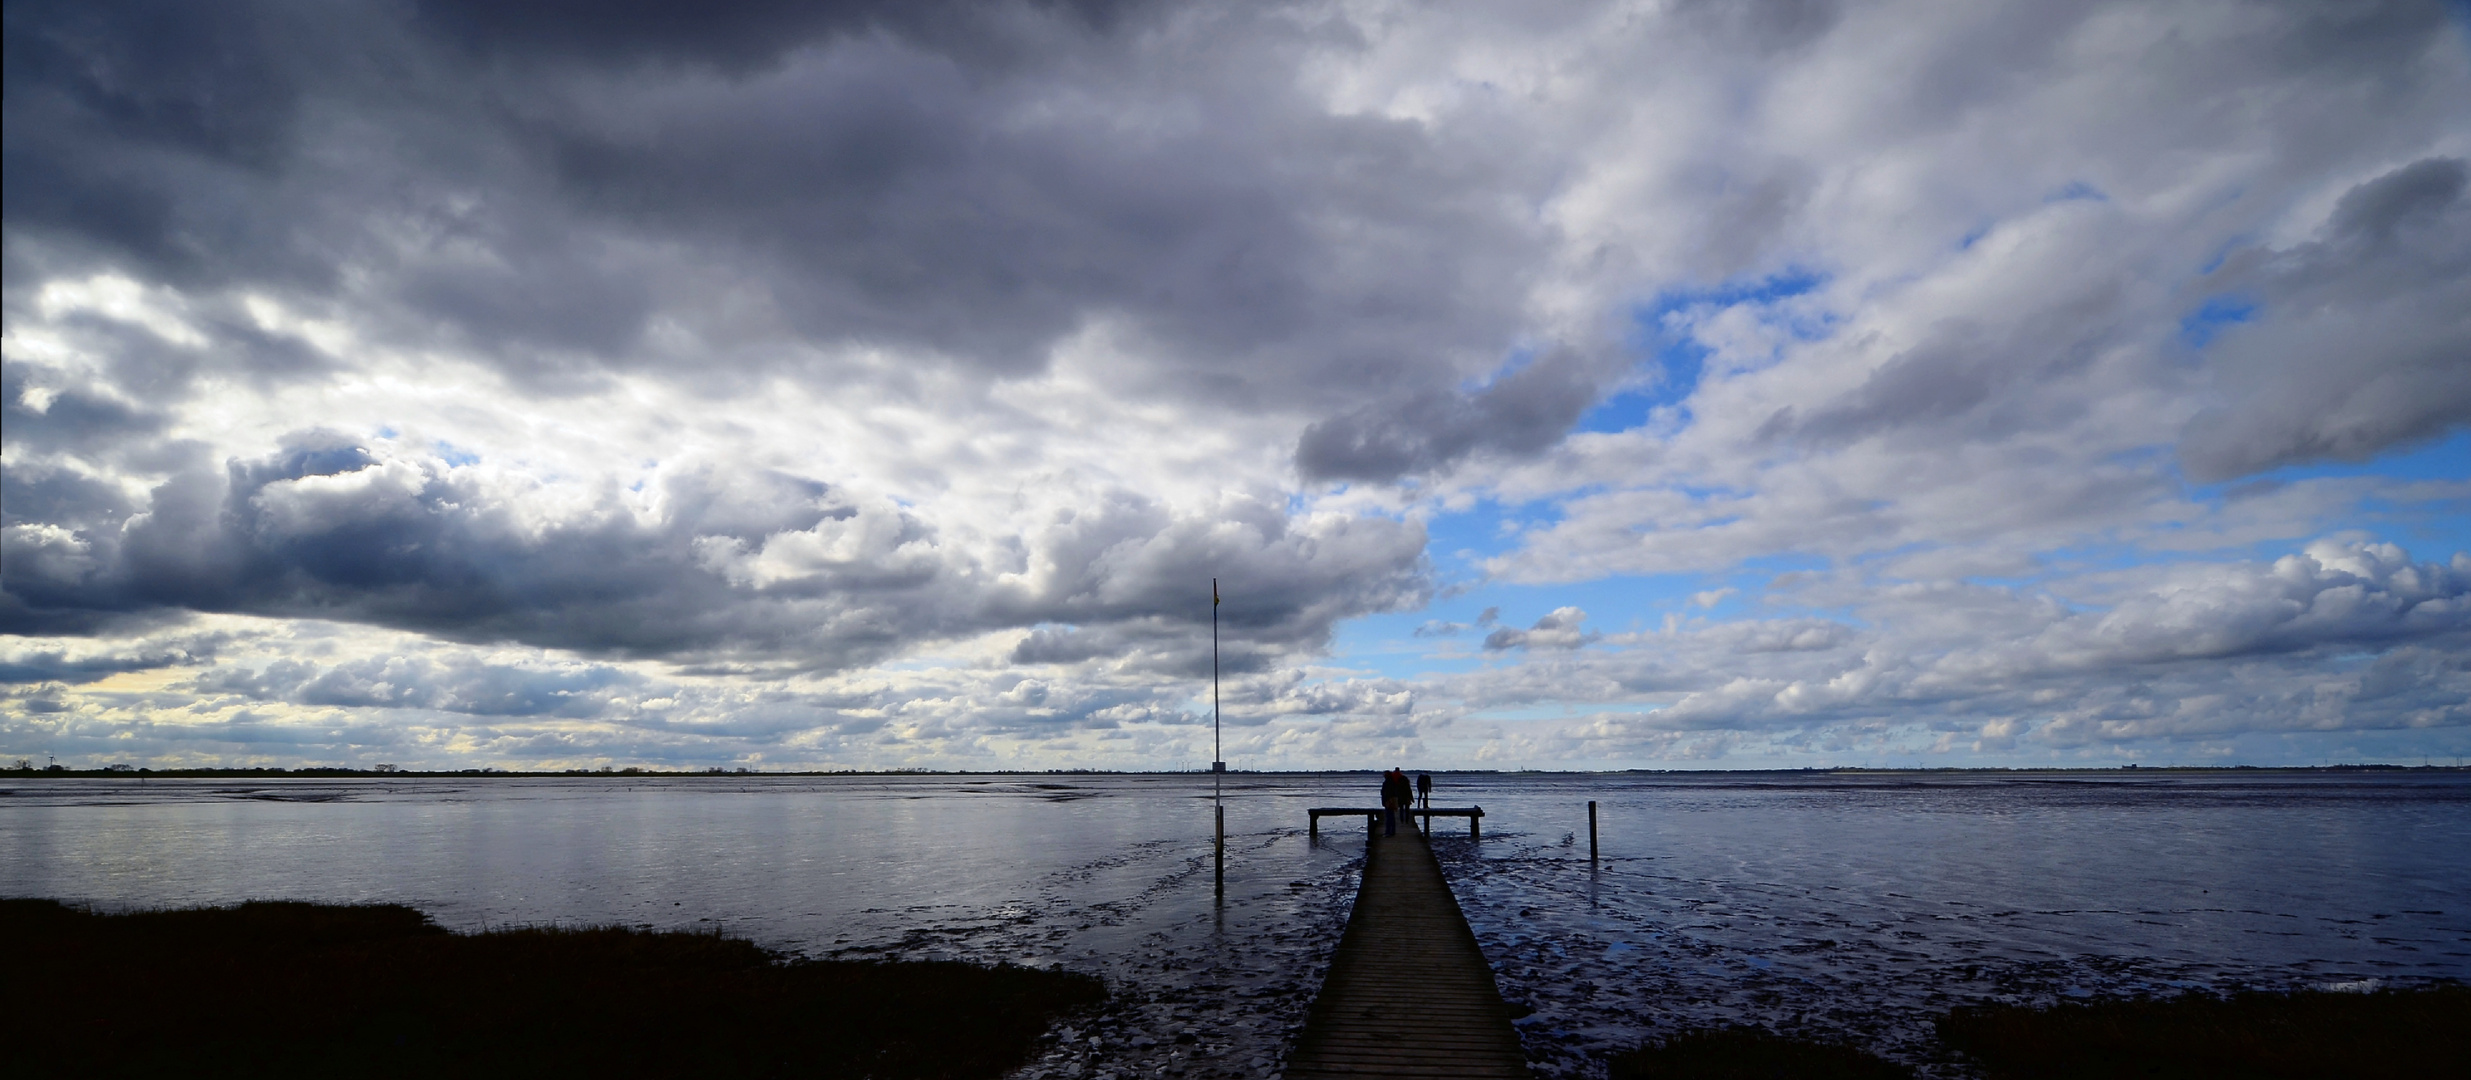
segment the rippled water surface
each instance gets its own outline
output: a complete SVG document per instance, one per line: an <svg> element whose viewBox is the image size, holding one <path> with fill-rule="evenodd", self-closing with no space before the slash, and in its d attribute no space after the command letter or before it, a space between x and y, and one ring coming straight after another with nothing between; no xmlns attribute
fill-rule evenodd
<svg viewBox="0 0 2471 1080"><path fill-rule="evenodd" d="M1686 1027L1735 1021L1845 1039L1925 1062L1929 1017L1955 1004L2198 988L2313 986L2471 977L2471 775L2425 772L2330 774L1440 774L1436 804L1486 807L1483 842L1444 821L1435 846L1508 998L1534 1011L1519 1026L1544 1075L1599 1073L1601 1053ZM1063 966L1102 974L1119 995L1105 1013L1080 1019L1034 1074L1260 1075L1274 1071L1345 923L1363 848L1361 824L1327 821L1320 844L1305 836L1305 807L1369 802L1371 775L1233 775L1225 785L1230 845L1225 902L1214 899L1208 776L984 776L0 781L0 892L128 907L280 898L409 903L454 928L553 922L713 928L805 955L937 956ZM1598 802L1602 860L1589 863L1586 802Z"/></svg>

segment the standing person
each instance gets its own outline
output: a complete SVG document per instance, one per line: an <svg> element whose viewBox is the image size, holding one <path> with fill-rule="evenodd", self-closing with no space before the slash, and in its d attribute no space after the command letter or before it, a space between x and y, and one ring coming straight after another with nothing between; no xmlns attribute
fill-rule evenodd
<svg viewBox="0 0 2471 1080"><path fill-rule="evenodd" d="M1431 795L1433 788L1433 781L1428 773L1420 772L1415 779L1419 805L1424 809L1429 811L1431 807Z"/></svg>
<svg viewBox="0 0 2471 1080"><path fill-rule="evenodd" d="M1394 836L1400 814L1412 805L1412 795L1409 782L1402 768L1395 768L1384 775L1381 792L1384 815L1384 836Z"/></svg>

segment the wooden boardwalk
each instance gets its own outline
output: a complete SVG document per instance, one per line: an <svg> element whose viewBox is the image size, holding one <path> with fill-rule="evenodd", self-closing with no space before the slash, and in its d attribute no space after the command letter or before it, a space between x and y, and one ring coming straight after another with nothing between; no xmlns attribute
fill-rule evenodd
<svg viewBox="0 0 2471 1080"><path fill-rule="evenodd" d="M1528 1079L1526 1060L1493 976L1423 836L1410 825L1393 837L1371 839L1362 885L1350 920L1284 1075L1291 1080L1374 1077Z"/></svg>

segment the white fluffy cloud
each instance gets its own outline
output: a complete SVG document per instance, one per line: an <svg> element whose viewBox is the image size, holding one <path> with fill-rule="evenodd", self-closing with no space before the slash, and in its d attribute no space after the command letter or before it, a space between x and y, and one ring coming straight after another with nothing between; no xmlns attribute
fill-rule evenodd
<svg viewBox="0 0 2471 1080"><path fill-rule="evenodd" d="M1213 619L1242 761L1307 766L1410 751L1458 762L1826 761L1893 751L2032 762L2180 747L2219 756L2462 752L2466 469L2410 458L2471 425L2471 32L2445 4L1762 2L720 5L688 27L643 10L433 3L127 10L29 2L9 12L0 463L0 749L172 760L1169 766L1202 760ZM1353 630L1393 616L1420 623L1412 663L1350 655Z"/></svg>

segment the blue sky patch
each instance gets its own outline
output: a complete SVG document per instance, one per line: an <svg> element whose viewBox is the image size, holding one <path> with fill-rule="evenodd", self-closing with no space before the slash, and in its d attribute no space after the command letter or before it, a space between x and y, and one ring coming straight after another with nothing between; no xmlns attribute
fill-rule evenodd
<svg viewBox="0 0 2471 1080"><path fill-rule="evenodd" d="M1685 325L1718 311L1738 306L1763 307L1815 291L1827 281L1827 276L1807 268L1791 267L1771 276L1731 280L1707 289L1669 289L1633 311L1631 349L1645 357L1639 367L1657 374L1651 383L1614 393L1582 417L1576 430L1614 433L1643 425L1657 408L1680 406L1699 386L1706 359L1713 351ZM1797 328L1797 336L1811 337Z"/></svg>
<svg viewBox="0 0 2471 1080"><path fill-rule="evenodd" d="M1518 533L1530 527L1558 522L1563 516L1559 504L1545 500L1509 506L1489 499L1479 501L1465 512L1435 514L1427 523L1427 554L1450 577L1452 571L1473 572L1478 563L1514 549Z"/></svg>
<svg viewBox="0 0 2471 1080"><path fill-rule="evenodd" d="M2192 485L2187 497L2216 507L2230 500L2266 493L2287 484L2330 479L2375 478L2407 482L2471 481L2471 430L2459 429L2443 437L2390 452L2364 462L2323 461L2287 466L2220 484ZM2471 551L2471 501L2456 499L2407 504L2373 497L2344 512L2351 527L2374 525L2385 531L2384 537L2411 550L2415 558L2443 561L2458 551ZM2259 555L2274 557L2294 549L2284 541L2268 541L2253 545Z"/></svg>
<svg viewBox="0 0 2471 1080"><path fill-rule="evenodd" d="M2260 304L2234 294L2225 294L2209 298L2194 311L2181 319L2179 330L2181 340L2192 348L2203 349L2230 327L2255 321L2261 311Z"/></svg>

